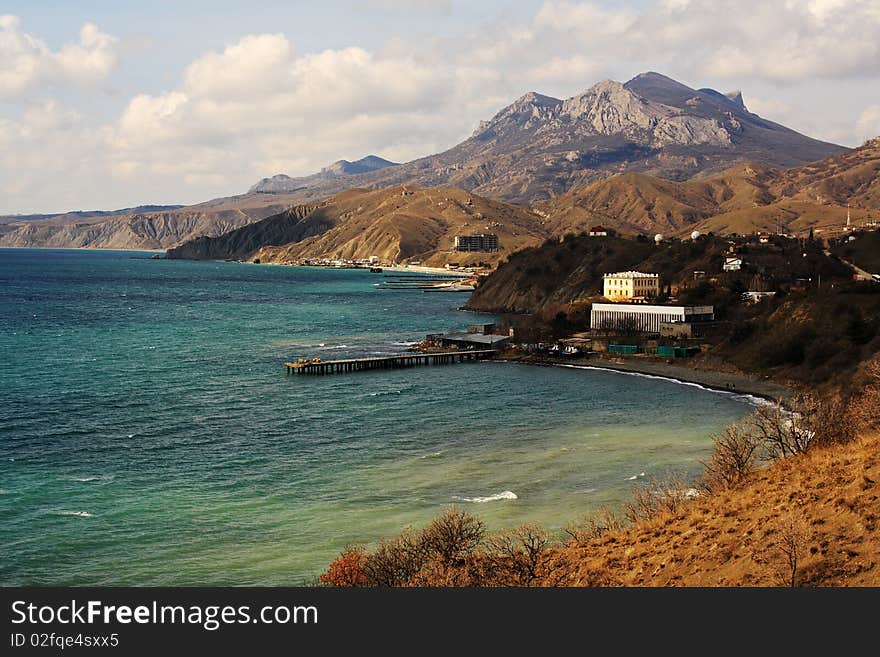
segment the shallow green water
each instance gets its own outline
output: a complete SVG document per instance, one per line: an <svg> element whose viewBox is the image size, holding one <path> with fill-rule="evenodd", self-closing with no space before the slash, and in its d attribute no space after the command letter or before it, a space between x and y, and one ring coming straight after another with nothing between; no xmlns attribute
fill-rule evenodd
<svg viewBox="0 0 880 657"><path fill-rule="evenodd" d="M448 504L460 504L498 529L536 520L554 529L603 504L618 504L637 479L674 470L696 473L710 446L709 434L751 410L745 398L664 381L607 372L483 363L319 377L286 377L281 362L299 356L335 357L398 352L424 335L491 318L457 311L467 294L376 290L377 275L366 272L157 260L122 252L0 250L0 562L1 584L284 585L317 575L346 544L373 541L429 520Z"/></svg>

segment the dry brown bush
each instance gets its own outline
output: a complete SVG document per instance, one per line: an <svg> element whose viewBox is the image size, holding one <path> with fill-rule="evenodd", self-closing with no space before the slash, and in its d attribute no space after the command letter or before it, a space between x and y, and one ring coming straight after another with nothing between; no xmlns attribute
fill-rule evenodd
<svg viewBox="0 0 880 657"><path fill-rule="evenodd" d="M455 507L450 507L419 534L419 545L427 560L436 560L447 566L455 566L460 564L480 546L485 534L485 528L483 522L477 518Z"/></svg>
<svg viewBox="0 0 880 657"><path fill-rule="evenodd" d="M373 551L366 556L362 566L366 585L382 587L408 586L418 579L418 575L431 573L429 579L451 581L467 576L466 572L459 569L481 544L484 536L484 525L480 520L452 506L418 533L408 530L395 538L380 542Z"/></svg>
<svg viewBox="0 0 880 657"><path fill-rule="evenodd" d="M846 443L852 440L856 433L856 427L847 405L837 398L822 397L814 393L801 393L790 402L788 411L779 405L770 405L759 407L751 421L752 431L763 444L765 457L772 460L806 452L811 447Z"/></svg>
<svg viewBox="0 0 880 657"><path fill-rule="evenodd" d="M418 536L408 530L397 537L380 542L373 551L367 557L363 565L367 586L384 587L404 586L425 564L425 557L424 552L421 548Z"/></svg>
<svg viewBox="0 0 880 657"><path fill-rule="evenodd" d="M493 564L496 578L502 574L503 580L498 585L523 586L531 585L544 574L543 564L550 541L550 534L544 529L536 525L524 525L514 530L506 531L489 538L487 555Z"/></svg>
<svg viewBox="0 0 880 657"><path fill-rule="evenodd" d="M673 514L678 513L691 498L688 492L692 489L683 475L670 475L662 479L653 479L638 485L633 490L632 499L623 505L624 518L635 525L652 519L660 515L668 513Z"/></svg>
<svg viewBox="0 0 880 657"><path fill-rule="evenodd" d="M623 530L624 526L623 520L607 507L602 507L597 513L587 515L579 522L569 524L562 530L570 537L569 541L575 545L582 546L593 540L602 538L607 534Z"/></svg>
<svg viewBox="0 0 880 657"><path fill-rule="evenodd" d="M805 521L800 511L793 509L771 524L768 543L756 556L756 560L771 565L775 571L779 583L785 586L796 587L798 580L798 573L802 560L807 553L812 536L809 526Z"/></svg>
<svg viewBox="0 0 880 657"><path fill-rule="evenodd" d="M714 449L708 460L704 464L704 472L699 485L703 492L710 494L739 485L754 471L758 458L761 442L747 423L732 423L720 434L713 437Z"/></svg>

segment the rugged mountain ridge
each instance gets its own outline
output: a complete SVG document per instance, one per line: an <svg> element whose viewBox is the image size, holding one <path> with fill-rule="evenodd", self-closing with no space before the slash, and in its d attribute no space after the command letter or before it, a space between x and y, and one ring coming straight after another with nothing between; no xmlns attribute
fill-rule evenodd
<svg viewBox="0 0 880 657"><path fill-rule="evenodd" d="M731 214L727 206L699 196L728 193L713 183L710 190L670 188L668 181L702 180L742 163L757 172L772 166L795 166L847 151L843 148L806 137L748 111L739 92L725 94L709 89L694 89L656 73L644 73L625 83L604 81L569 99L558 99L532 92L524 95L483 123L469 139L442 153L399 165L371 155L355 162L342 160L309 177L291 178L282 174L262 180L246 194L163 212L141 212L83 219L76 217L49 219L39 229L23 219L0 227L0 246L75 246L105 248L172 248L199 236L216 236L300 205L315 205L348 188L385 189L410 184L422 187L459 187L479 196L535 205L535 211L562 223L561 231L578 230L593 221L632 231L686 231L693 225L709 230L736 230L782 224L821 224L828 215L826 202L816 205L806 197L777 208L771 200L781 195L794 198L796 190L779 191L759 181L749 193L765 211L756 213L743 206L744 215ZM805 167L802 178L789 182L802 185L839 206L852 180L840 186L841 176L822 182L823 164L812 178ZM869 180L873 170L868 165L861 174L865 191L850 195L871 203L876 195ZM635 190L618 198L610 192L623 188ZM599 184L569 198L566 194L592 184ZM634 174L630 179L612 178L616 174ZM663 179L658 182L638 174ZM600 187L606 178L610 187ZM720 212L726 219L714 220Z"/></svg>
<svg viewBox="0 0 880 657"><path fill-rule="evenodd" d="M298 179L284 190L297 193L299 199L322 198L347 186L378 188L401 184L460 187L480 195L518 203L530 203L552 197L616 173L639 172L676 180L719 172L741 161L780 167L795 166L844 152L846 148L815 140L749 112L739 91L726 95L711 89L694 89L652 71L622 83L608 80L597 83L582 93L565 100L529 92L498 112L491 120L482 122L471 137L445 152L381 170L344 177L313 177Z"/></svg>
<svg viewBox="0 0 880 657"><path fill-rule="evenodd" d="M638 173L627 173L596 182L529 209L483 198L459 189L398 187L385 190L350 190L319 204L302 206L223 236L189 242L169 253L173 257L221 259L248 259L256 257L269 262L292 262L314 258L357 259L376 255L387 261L419 260L441 265L451 261L500 261L503 255L539 239L581 233L598 224L624 233L675 236L688 235L694 230L723 233L785 230L797 234L841 230L849 213L855 226L880 218L880 140L874 140L851 152L801 167L780 169L757 165L741 165L707 179L678 182ZM505 251L494 254L454 255L451 251L455 234L498 233ZM634 264L618 263L625 269Z"/></svg>

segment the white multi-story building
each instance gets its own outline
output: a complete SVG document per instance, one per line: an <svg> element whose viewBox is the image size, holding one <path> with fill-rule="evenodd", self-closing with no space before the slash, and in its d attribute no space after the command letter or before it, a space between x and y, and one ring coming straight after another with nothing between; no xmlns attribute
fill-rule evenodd
<svg viewBox="0 0 880 657"><path fill-rule="evenodd" d="M703 322L714 321L714 306L669 306L640 304L594 303L591 310L591 330L628 330L639 332L659 333L661 324L677 322Z"/></svg>
<svg viewBox="0 0 880 657"><path fill-rule="evenodd" d="M630 300L637 298L657 297L660 292L659 274L645 273L632 271L620 272L603 275L603 296L610 300Z"/></svg>

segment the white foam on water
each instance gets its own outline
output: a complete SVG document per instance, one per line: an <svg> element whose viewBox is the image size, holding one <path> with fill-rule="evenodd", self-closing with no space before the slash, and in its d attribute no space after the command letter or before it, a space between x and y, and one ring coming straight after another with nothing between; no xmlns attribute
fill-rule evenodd
<svg viewBox="0 0 880 657"><path fill-rule="evenodd" d="M650 379L659 380L670 382L680 385L687 386L710 392L721 394L730 395L736 399L741 400L756 406L763 405L777 405L774 401L755 395L744 393L739 393L734 390L726 390L707 386L697 383L683 380L668 376L664 376L611 368L582 365L578 365L559 363L555 363L551 366L566 368L608 372Z"/></svg>
<svg viewBox="0 0 880 657"><path fill-rule="evenodd" d="M419 457L421 459L438 458L442 456L445 452L445 450L441 450L439 451L423 455Z"/></svg>
<svg viewBox="0 0 880 657"><path fill-rule="evenodd" d="M85 518L89 518L93 517L93 514L85 511L60 511L56 514L66 516L72 516Z"/></svg>
<svg viewBox="0 0 880 657"><path fill-rule="evenodd" d="M483 497L465 497L453 496L454 499L464 502L475 503L484 503L503 500L514 500L519 498L513 491L504 491L496 494Z"/></svg>
<svg viewBox="0 0 880 657"><path fill-rule="evenodd" d="M634 481L640 478L644 478L646 475L645 471L640 473L626 478L627 481Z"/></svg>
<svg viewBox="0 0 880 657"><path fill-rule="evenodd" d="M392 395L397 395L402 394L402 390L391 390L389 391L381 391L369 393L369 397L378 397Z"/></svg>

